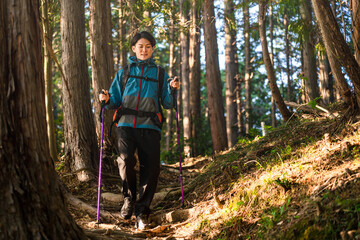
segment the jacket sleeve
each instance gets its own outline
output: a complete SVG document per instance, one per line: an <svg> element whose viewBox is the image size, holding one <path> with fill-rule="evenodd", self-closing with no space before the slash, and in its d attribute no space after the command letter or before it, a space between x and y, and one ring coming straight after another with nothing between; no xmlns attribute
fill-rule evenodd
<svg viewBox="0 0 360 240"><path fill-rule="evenodd" d="M109 90L110 97L109 102L108 106L107 104L107 109L114 109L118 108L121 104L122 100L122 75L123 71L122 69L118 71L113 81Z"/></svg>
<svg viewBox="0 0 360 240"><path fill-rule="evenodd" d="M164 75L162 90L162 98L161 96L162 105L165 109L169 109L174 107L174 103L173 92L170 87L169 75L165 72Z"/></svg>

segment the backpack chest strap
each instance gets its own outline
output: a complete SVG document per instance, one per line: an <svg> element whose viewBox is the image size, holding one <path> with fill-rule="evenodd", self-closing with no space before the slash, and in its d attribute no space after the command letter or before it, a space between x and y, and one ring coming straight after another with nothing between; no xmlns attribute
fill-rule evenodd
<svg viewBox="0 0 360 240"><path fill-rule="evenodd" d="M156 79L150 78L146 76L140 76L132 75L128 75L128 78L133 78L142 79L148 81L158 82L158 80Z"/></svg>

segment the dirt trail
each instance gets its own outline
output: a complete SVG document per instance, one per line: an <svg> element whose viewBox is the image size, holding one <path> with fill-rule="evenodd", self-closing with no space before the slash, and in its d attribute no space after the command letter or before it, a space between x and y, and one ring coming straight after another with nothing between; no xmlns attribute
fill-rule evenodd
<svg viewBox="0 0 360 240"><path fill-rule="evenodd" d="M97 224L95 215L84 209L80 209L69 204L70 211L73 215L78 224L82 227L88 236L93 239L145 239L149 238L156 239L187 239L191 237L185 232L177 231L187 224L199 215L202 211L200 206L194 207L192 203L185 197L185 203L182 207L180 180L180 174L178 164L172 165L162 165L159 180L158 188L151 206L152 212L150 216L150 229L143 231L139 231L134 228L135 220L134 216L128 220L120 219L119 214L123 201L122 195L120 193L120 180L116 175L104 174L102 186L101 213L105 212L110 215L110 218L101 218L101 223ZM69 189L74 197L95 208L97 203L97 187L95 183L80 183L75 180L71 181L67 180ZM183 187L185 192L189 192L189 184L195 177L199 175L200 169L210 161L206 158L191 158L184 161L182 170L183 174Z"/></svg>

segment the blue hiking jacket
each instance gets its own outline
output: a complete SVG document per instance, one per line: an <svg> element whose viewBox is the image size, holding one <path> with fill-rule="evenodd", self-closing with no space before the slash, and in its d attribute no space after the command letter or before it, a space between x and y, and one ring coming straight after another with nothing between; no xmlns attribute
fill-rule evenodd
<svg viewBox="0 0 360 240"><path fill-rule="evenodd" d="M124 89L122 92L123 76L123 68L117 72L109 90L110 98L107 107L109 109L116 109L120 107L128 108L140 111L160 113L160 109L158 89L158 83L156 82L143 79L129 77ZM139 60L134 56L129 57L130 70L129 75L147 77L154 79L157 79L157 66L152 58L145 60ZM147 128L161 131L149 117L141 117L133 115L123 115L117 123L117 127ZM165 71L161 93L161 105L168 110L174 106L172 92L170 86L168 74Z"/></svg>

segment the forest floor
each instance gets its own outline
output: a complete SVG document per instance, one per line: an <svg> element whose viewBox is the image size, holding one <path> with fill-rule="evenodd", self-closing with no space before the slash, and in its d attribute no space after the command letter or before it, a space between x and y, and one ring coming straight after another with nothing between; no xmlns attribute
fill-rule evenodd
<svg viewBox="0 0 360 240"><path fill-rule="evenodd" d="M322 115L306 114L297 115L289 122L280 127L270 130L265 137L257 137L253 140L242 139L234 148L213 155L185 159L183 165L184 198L186 202L182 208L178 164L162 165L158 189L152 206L151 229L144 231L138 231L134 228L135 216L128 220L122 220L118 216L122 203L120 192L120 181L116 174L109 174L103 177L101 211L109 213L108 218L104 217L100 224L96 224L96 213L79 208L72 204L68 204L70 211L78 224L91 239L275 239L360 239L360 119L349 112L345 111L337 116L327 117ZM97 197L97 183L77 183L71 175L60 174L72 195L96 209Z"/></svg>

